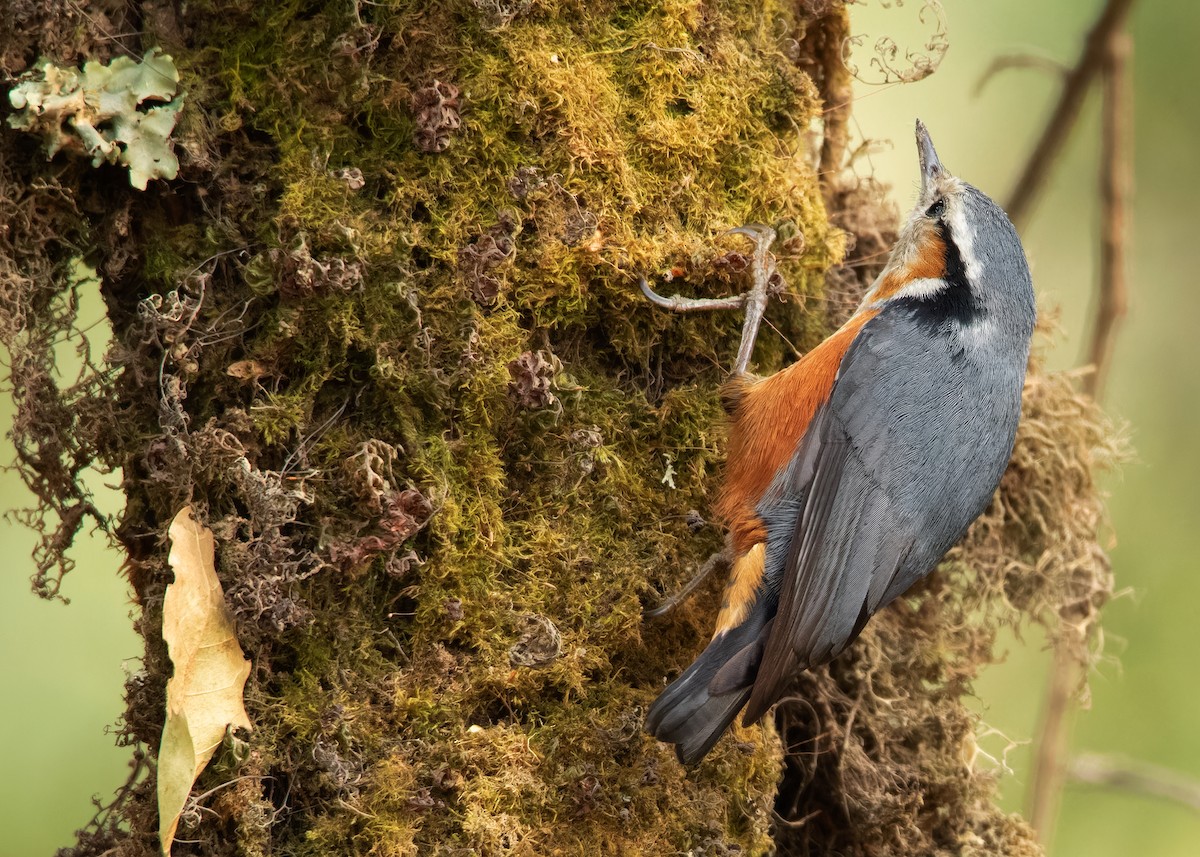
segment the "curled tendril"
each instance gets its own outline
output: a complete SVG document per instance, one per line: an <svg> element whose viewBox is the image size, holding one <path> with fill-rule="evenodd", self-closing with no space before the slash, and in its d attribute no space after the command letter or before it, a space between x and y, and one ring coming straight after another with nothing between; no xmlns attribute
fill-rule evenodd
<svg viewBox="0 0 1200 857"><path fill-rule="evenodd" d="M868 79L852 58L853 51L864 44L866 37L861 35L847 37L842 43L842 62L856 79L866 84L877 85L896 83L909 83L921 80L933 74L939 66L949 46L945 11L940 0L924 0L918 18L921 24L933 30L921 50L906 49L903 53L903 60L907 67L896 62L902 51L892 36L885 35L878 38L874 45L874 55L869 62L870 68L878 72L880 79ZM880 0L882 7L887 9L903 7L903 0Z"/></svg>

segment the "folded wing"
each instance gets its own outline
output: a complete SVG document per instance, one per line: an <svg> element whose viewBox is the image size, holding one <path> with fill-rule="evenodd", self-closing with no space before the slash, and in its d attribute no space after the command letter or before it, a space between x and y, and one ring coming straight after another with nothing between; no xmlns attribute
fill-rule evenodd
<svg viewBox="0 0 1200 857"><path fill-rule="evenodd" d="M744 715L744 723L756 722L785 691L788 680L798 671L830 660L854 640L870 617L929 571L983 509L999 476L993 462L975 474L970 451L964 452L975 418L965 407L969 370L945 348L882 315L866 326L847 354L829 400L822 407L790 463L769 488L758 508L768 530L768 584L778 592L778 609L764 647L756 679ZM1012 445L1008 439L972 437L981 458L1004 465Z"/></svg>

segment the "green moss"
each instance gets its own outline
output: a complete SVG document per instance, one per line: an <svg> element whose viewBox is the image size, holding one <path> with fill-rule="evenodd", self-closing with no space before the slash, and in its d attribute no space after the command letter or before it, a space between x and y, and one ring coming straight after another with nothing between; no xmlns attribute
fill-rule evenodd
<svg viewBox="0 0 1200 857"><path fill-rule="evenodd" d="M776 753L752 729L690 775L640 730L639 712L702 640L703 615L646 627L640 611L720 543L715 528L693 537L684 521L689 508L705 509L720 466L721 417L715 389L730 358L741 319L719 315L665 318L636 292L636 274L678 268L677 286L701 295L741 289L743 281L709 261L743 246L719 233L751 220L790 224L807 249L779 261L795 295L817 289L822 269L840 256L798 136L817 108L812 85L778 50L794 12L783 4L588 5L562 17L547 3L499 28L488 27L472 5L398 3L372 7L365 30L347 18L345 5L288 4L205 19L205 63L187 64L221 100L206 105L233 144L248 131L273 141L272 207L260 210L276 227L246 269L249 287L266 298L243 355L268 367L273 383L255 393L248 408L262 461L279 460L343 406L342 417L306 447L306 461L332 473L366 437L379 437L403 448L389 479L420 488L436 509L415 547L424 561L393 581L381 556L353 586L332 588L326 572L299 588L317 621L300 636L326 639L326 598L339 604L345 645L297 649L289 671L265 682L262 711L278 706L279 741L314 741L328 703L348 709L359 685L390 689L348 726L365 782L341 811L324 806L296 848L314 853L402 854L462 848L478 853L654 853L735 844L764 851ZM455 87L461 122L441 154L419 151L415 98L436 79ZM510 393L509 363L530 350L556 355L552 406L528 410ZM324 544L371 528L370 518L327 477L313 508ZM508 657L530 615L544 617L561 633L561 654L541 668L512 667ZM809 343L822 333L795 302L773 309L773 321L794 343ZM495 303L478 303L472 290L482 275L496 283ZM764 367L784 357L777 341L759 352ZM378 635L394 638L403 654L379 655ZM361 170L364 186L354 189L337 171ZM346 265L361 265L362 278L345 288ZM510 241L512 250L485 257L493 241ZM367 581L379 604L355 591ZM256 742L277 740L260 726Z"/></svg>
<svg viewBox="0 0 1200 857"><path fill-rule="evenodd" d="M757 727L724 742L691 773L640 729L643 709L707 636L714 592L669 620L646 625L640 614L722 543L716 526L690 531L688 510L706 512L722 459L723 422L716 391L731 361L742 319L730 314L667 316L643 301L636 277L674 270L672 287L693 295L744 290L746 277L718 260L748 248L722 232L748 222L769 222L803 238L775 248L791 297L770 310L781 337L764 335L758 364L769 370L825 332L803 309L844 246L827 221L803 133L819 110L814 86L781 49L801 28L794 3L534 3L509 15L481 3L199 2L188 6L189 47L171 45L192 96L180 126L191 218L181 227L167 203L135 212L158 236L139 255L131 288L113 290L114 307L199 270L204 294L196 318L144 337L136 311L123 315L135 365L124 378L129 397L158 414L160 375L179 427L149 453L131 445L120 463L139 476L130 513L166 521L183 496L205 511L222 544L221 575L256 670L248 700L255 728L243 769L261 797L228 817L249 848L301 854L568 853L765 852L779 750ZM513 652L531 628L553 627L559 639L539 667L517 666ZM162 576L153 558L135 580L152 629ZM537 354L543 399L522 396L516 360ZM360 452L368 441L388 443L396 455L369 465ZM186 834L218 848L223 826L214 821ZM431 511L395 505L410 487L427 499ZM280 821L261 820L262 806L287 804ZM216 787L227 773L209 771L198 788ZM168 337L179 346L166 357L153 344Z"/></svg>
<svg viewBox="0 0 1200 857"><path fill-rule="evenodd" d="M129 679L122 741L157 746L170 665L157 631L168 569L160 531L186 501L216 532L221 581L254 669L246 695L255 730L202 774L175 853L341 855L766 853L782 750L771 726L734 730L691 772L641 730L645 706L705 643L720 592L714 580L664 620L642 621L642 607L681 585L723 541L707 515L723 458L719 395L741 326L736 314L670 316L646 304L635 283L641 274L690 296L743 290L745 241L721 233L750 221L774 224L787 301L772 304L755 362L769 372L816 342L879 269L891 227L876 190L843 187L833 176L845 153L845 110L823 111L804 68L816 69L831 97L849 85L833 49L849 33L845 9L805 21L810 2L570 0L289 0L279 3L196 1L112 12L91 39L134 30L172 50L190 99L179 120L180 180L141 195L78 163L29 165L0 157L0 187L15 214L0 235L0 327L12 343L19 469L40 500L37 589L53 597L70 563L63 550L94 509L78 475L93 459L122 472L129 503L119 527L147 641L144 672ZM876 620L834 664L803 673L775 716L791 754L776 806L784 818L773 845L806 853L1034 854L1032 833L993 807L990 775L968 765L977 720L961 703L1000 626L1070 617L1070 650L1086 661L1097 611L1112 588L1095 529L1103 513L1091 472L1119 452L1110 427L1065 381L1031 374L1013 464L994 503L944 569ZM92 243L114 332L113 362L59 389L54 352L74 332L82 274L61 263ZM157 854L153 775L139 779L81 837L75 856ZM859 240L845 265L846 236L828 225L807 130L825 120L825 198Z"/></svg>

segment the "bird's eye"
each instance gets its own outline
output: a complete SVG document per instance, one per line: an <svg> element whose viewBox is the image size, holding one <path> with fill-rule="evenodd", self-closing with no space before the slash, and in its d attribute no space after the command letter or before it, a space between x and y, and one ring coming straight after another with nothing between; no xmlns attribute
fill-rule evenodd
<svg viewBox="0 0 1200 857"><path fill-rule="evenodd" d="M945 207L944 199L939 198L927 209L926 216L932 218L938 218L944 213Z"/></svg>

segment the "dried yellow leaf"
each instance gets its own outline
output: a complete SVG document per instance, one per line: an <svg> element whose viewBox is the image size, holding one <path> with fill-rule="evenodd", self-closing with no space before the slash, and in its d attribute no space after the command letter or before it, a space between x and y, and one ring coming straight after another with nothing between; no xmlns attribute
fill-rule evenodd
<svg viewBox="0 0 1200 857"><path fill-rule="evenodd" d="M221 743L229 726L252 727L242 701L251 662L244 658L214 565L214 540L211 530L197 523L190 506L185 506L175 517L169 529L171 548L168 560L176 577L166 589L163 612L163 635L175 671L167 686L167 713L159 751L157 785L162 853L169 856L179 818L195 781Z"/></svg>

